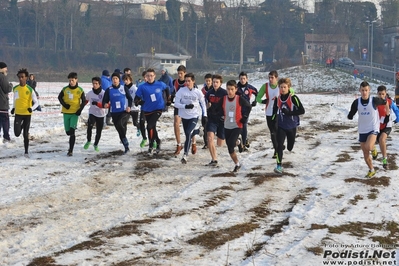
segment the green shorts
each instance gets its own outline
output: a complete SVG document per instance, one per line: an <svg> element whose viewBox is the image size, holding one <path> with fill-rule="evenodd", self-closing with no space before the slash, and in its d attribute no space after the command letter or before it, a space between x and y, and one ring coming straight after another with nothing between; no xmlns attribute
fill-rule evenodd
<svg viewBox="0 0 399 266"><path fill-rule="evenodd" d="M75 114L63 114L64 123L64 127L65 131L66 132L70 131L71 128L76 129L79 117Z"/></svg>

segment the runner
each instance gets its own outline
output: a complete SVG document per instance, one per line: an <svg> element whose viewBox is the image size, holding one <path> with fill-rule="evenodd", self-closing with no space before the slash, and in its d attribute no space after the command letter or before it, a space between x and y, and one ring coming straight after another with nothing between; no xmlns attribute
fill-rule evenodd
<svg viewBox="0 0 399 266"><path fill-rule="evenodd" d="M215 134L217 137L217 145L221 147L225 138L224 127L224 112L222 107L224 96L227 96L227 91L223 88L221 86L223 82L223 79L221 75L216 74L212 76L212 81L213 87L206 93L205 100L207 101L208 109L207 113L208 115L208 120L206 125L208 140L208 147L211 157L211 162L207 165L212 166L218 166L216 146L214 142Z"/></svg>
<svg viewBox="0 0 399 266"><path fill-rule="evenodd" d="M233 172L238 172L241 167L239 160L235 151L235 146L242 146L242 143L238 142L238 137L242 132L243 125L247 123L249 114L252 108L250 103L242 96L236 95L237 91L237 84L235 80L231 80L226 83L227 95L223 97L224 123L224 130L226 139L226 143L228 150L229 154L235 165Z"/></svg>
<svg viewBox="0 0 399 266"><path fill-rule="evenodd" d="M200 114L202 119L202 125L205 125L207 121L207 113L205 101L202 92L194 87L195 81L195 77L193 73L189 73L185 75L185 81L186 87L180 88L176 94L174 107L178 109L178 114L182 121L184 131L186 139L184 145L184 154L181 160L183 164L187 164L187 159L192 140L192 137L200 130L195 131ZM198 111L200 106L202 112L200 113Z"/></svg>
<svg viewBox="0 0 399 266"><path fill-rule="evenodd" d="M86 103L86 100L84 91L78 84L78 76L76 72L72 72L68 74L69 85L63 88L59 94L58 99L62 106L62 110L64 122L64 128L66 133L69 137L69 147L68 151L67 156L72 156L76 138L75 133L79 117Z"/></svg>
<svg viewBox="0 0 399 266"><path fill-rule="evenodd" d="M280 95L274 103L273 108L273 119L276 119L278 127L276 132L277 136L277 165L273 172L281 174L283 173L282 162L284 146L285 139L287 138L287 148L289 152L293 149L295 142L297 128L300 123L299 115L305 114L305 109L297 96L290 93L291 84L291 80L288 78L283 78L278 81L279 91L280 89Z"/></svg>
<svg viewBox="0 0 399 266"><path fill-rule="evenodd" d="M162 114L162 110L164 110L166 104L163 98L169 99L169 91L164 83L160 81L155 81L156 74L154 69L151 68L146 70L146 81L144 84L140 85L136 93L136 96L134 100L135 104L143 103L141 109L144 113L147 123L147 131L149 140L149 144L148 155L153 156L153 150L156 149L156 153L159 153L161 149L161 143L156 127L158 120Z"/></svg>
<svg viewBox="0 0 399 266"><path fill-rule="evenodd" d="M384 170L388 168L387 159L387 147L386 145L387 139L392 129L392 121L390 118L390 114L392 110L392 104L394 104L392 100L388 97L387 92L385 86L382 85L377 88L378 97L387 101L386 105L378 105L378 110L380 125L379 129L380 131L377 136L376 143L378 143L383 157L382 160ZM372 151L372 155L373 159L377 159L378 153L375 145ZM399 116L399 114L394 114Z"/></svg>
<svg viewBox="0 0 399 266"><path fill-rule="evenodd" d="M186 68L184 65L180 65L177 69L177 72L178 78L173 81L173 87L171 91L171 100L173 103L173 100L175 96L179 89L185 86L185 80ZM180 129L181 119L178 115L178 108L174 108L174 130L176 142L177 143L176 148L174 155L176 156L179 155L183 147L181 143L180 134Z"/></svg>
<svg viewBox="0 0 399 266"><path fill-rule="evenodd" d="M28 158L29 156L28 150L29 146L29 133L31 118L32 110L36 110L38 103L35 91L27 84L29 74L27 70L23 68L18 71L17 76L19 80L19 84L13 88L13 107L11 111L11 115L15 113L14 126L14 133L16 137L19 137L22 131L23 131L24 146L25 152L24 156Z"/></svg>
<svg viewBox="0 0 399 266"><path fill-rule="evenodd" d="M347 117L350 121L358 111L358 126L359 140L364 157L364 159L369 169L369 170L365 177L368 178L372 177L376 174L376 170L374 169L372 160L370 156L370 152L373 148L376 141L380 126L379 120L379 116L377 106L382 105L386 105L386 100L378 97L370 97L370 87L367 81L363 81L360 85L359 92L361 93L361 97L358 98L353 101L352 105Z"/></svg>
<svg viewBox="0 0 399 266"><path fill-rule="evenodd" d="M209 73L204 76L204 82L205 82L203 86L202 90L201 90L205 98L206 93L212 88L212 74ZM202 149L208 149L207 142L207 134L206 125L207 124L203 125L203 137L204 145Z"/></svg>
<svg viewBox="0 0 399 266"><path fill-rule="evenodd" d="M246 72L241 72L239 75L239 81L237 84L238 89L237 90L237 94L243 96L243 98L249 102L251 101L251 99L252 95L257 96L258 92L258 91L255 87L248 83L248 76ZM242 137L241 145L239 146L239 150L240 152L245 151L250 147L249 142L247 136L248 135L247 128L247 124L248 120L247 119L245 124L243 124L241 135ZM252 102L252 107L256 106L256 97ZM243 107L246 108L248 107Z"/></svg>
<svg viewBox="0 0 399 266"><path fill-rule="evenodd" d="M88 149L91 143L92 134L92 130L95 124L96 126L96 130L95 141L93 146L95 151L99 152L98 144L100 140L102 132L104 125L104 118L108 110L103 108L102 101L104 97L105 92L101 86L101 77L92 77L92 90L87 93L86 98L86 103L89 103L89 115L87 127L87 141L84 146L84 149Z"/></svg>
<svg viewBox="0 0 399 266"><path fill-rule="evenodd" d="M130 152L128 139L126 137L127 125L130 115L129 115L133 101L128 89L120 83L120 73L114 72L111 76L112 86L106 89L102 103L105 108L109 108L114 125L118 133L120 139L125 149L124 154Z"/></svg>

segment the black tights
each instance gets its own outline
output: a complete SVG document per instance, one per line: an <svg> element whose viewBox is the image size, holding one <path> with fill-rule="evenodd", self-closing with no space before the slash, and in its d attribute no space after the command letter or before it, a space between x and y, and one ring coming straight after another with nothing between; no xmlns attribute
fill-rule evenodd
<svg viewBox="0 0 399 266"><path fill-rule="evenodd" d="M104 118L102 117L96 117L95 115L91 114L90 113L88 121L87 134L87 141L90 142L92 137L92 130L95 123L96 127L96 133L94 145L97 146L101 137L102 131L104 124Z"/></svg>
<svg viewBox="0 0 399 266"><path fill-rule="evenodd" d="M25 151L26 155L28 153L29 139L29 132L31 119L31 115L15 115L14 124L14 135L18 138L23 130L24 146Z"/></svg>

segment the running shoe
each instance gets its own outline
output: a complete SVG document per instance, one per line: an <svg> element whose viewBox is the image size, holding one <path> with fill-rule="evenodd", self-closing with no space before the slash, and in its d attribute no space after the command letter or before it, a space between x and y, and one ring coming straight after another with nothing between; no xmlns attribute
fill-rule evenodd
<svg viewBox="0 0 399 266"><path fill-rule="evenodd" d="M91 143L90 141L89 141L85 143L84 148L86 151L88 149Z"/></svg>
<svg viewBox="0 0 399 266"><path fill-rule="evenodd" d="M183 164L187 164L187 156L185 155L184 154L181 160L182 165Z"/></svg>
<svg viewBox="0 0 399 266"><path fill-rule="evenodd" d="M374 147L374 148L371 153L372 153L372 157L374 160L378 157L378 153L376 147Z"/></svg>
<svg viewBox="0 0 399 266"><path fill-rule="evenodd" d="M236 165L233 170L233 172L238 172L241 167L241 165Z"/></svg>
<svg viewBox="0 0 399 266"><path fill-rule="evenodd" d="M278 158L277 157L277 152L274 152L273 156L271 157L274 159Z"/></svg>
<svg viewBox="0 0 399 266"><path fill-rule="evenodd" d="M207 165L212 166L217 166L218 162L217 160L213 160Z"/></svg>
<svg viewBox="0 0 399 266"><path fill-rule="evenodd" d="M245 146L246 148L250 148L250 145L248 140L246 140Z"/></svg>
<svg viewBox="0 0 399 266"><path fill-rule="evenodd" d="M147 139L143 139L140 144L140 147L143 148L147 143Z"/></svg>
<svg viewBox="0 0 399 266"><path fill-rule="evenodd" d="M130 151L129 147L125 147L124 155L125 154L126 154Z"/></svg>
<svg viewBox="0 0 399 266"><path fill-rule="evenodd" d="M137 130L136 135L138 137L140 137L141 133L140 130Z"/></svg>
<svg viewBox="0 0 399 266"><path fill-rule="evenodd" d="M67 156L70 156L68 157L73 156L73 152L70 150L68 150Z"/></svg>
<svg viewBox="0 0 399 266"><path fill-rule="evenodd" d="M195 143L193 143L191 149L192 154L196 154L197 150L197 147Z"/></svg>
<svg viewBox="0 0 399 266"><path fill-rule="evenodd" d="M27 153L25 153L24 156L26 158L30 158L29 154Z"/></svg>
<svg viewBox="0 0 399 266"><path fill-rule="evenodd" d="M240 138L238 138L236 144L238 147L239 153L242 153L244 149L244 145L243 147L242 142Z"/></svg>
<svg viewBox="0 0 399 266"><path fill-rule="evenodd" d="M208 149L208 148L206 144L201 148L204 149Z"/></svg>
<svg viewBox="0 0 399 266"><path fill-rule="evenodd" d="M161 142L159 139L159 143L154 143L154 148L157 154L159 154L161 150L161 144L160 146Z"/></svg>
<svg viewBox="0 0 399 266"><path fill-rule="evenodd" d="M148 151L148 155L151 156L153 155L153 148L149 148Z"/></svg>
<svg viewBox="0 0 399 266"><path fill-rule="evenodd" d="M376 172L374 169L373 171L369 170L365 177L368 178L369 178L373 177L376 173Z"/></svg>
<svg viewBox="0 0 399 266"><path fill-rule="evenodd" d="M182 145L177 145L176 148L174 155L176 156L176 155L180 154L180 153L182 149Z"/></svg>
<svg viewBox="0 0 399 266"><path fill-rule="evenodd" d="M281 165L278 165L274 168L274 172L280 174L284 173L283 172L283 169Z"/></svg>
<svg viewBox="0 0 399 266"><path fill-rule="evenodd" d="M99 149L97 145L94 145L94 150L97 152L99 152Z"/></svg>
<svg viewBox="0 0 399 266"><path fill-rule="evenodd" d="M382 162L383 164L383 168L386 169L387 169L387 158L383 158Z"/></svg>

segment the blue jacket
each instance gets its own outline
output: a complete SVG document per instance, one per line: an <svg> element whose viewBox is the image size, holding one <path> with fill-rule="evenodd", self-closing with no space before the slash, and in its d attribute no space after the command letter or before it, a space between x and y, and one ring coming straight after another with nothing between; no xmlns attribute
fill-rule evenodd
<svg viewBox="0 0 399 266"><path fill-rule="evenodd" d="M132 106L133 100L128 89L124 86L123 85L119 85L119 87L116 87L112 86L105 90L105 92L104 97L102 102L103 106L107 103L110 103L110 112L113 113L118 113L125 112L126 108Z"/></svg>
<svg viewBox="0 0 399 266"><path fill-rule="evenodd" d="M110 77L105 76L101 76L101 86L103 89L104 90L105 90L111 86L112 86L112 83Z"/></svg>
<svg viewBox="0 0 399 266"><path fill-rule="evenodd" d="M149 83L147 82L139 86L136 95L135 102L137 102L137 98L141 99L144 103L142 105L141 110L145 112L161 111L165 109L166 104L165 100L169 95L169 91L165 83L160 81L156 81L153 83Z"/></svg>
<svg viewBox="0 0 399 266"><path fill-rule="evenodd" d="M161 81L166 84L171 94L172 94L172 90L174 90L173 85L173 78L168 75L166 71L165 74L164 74L160 77L158 81Z"/></svg>

